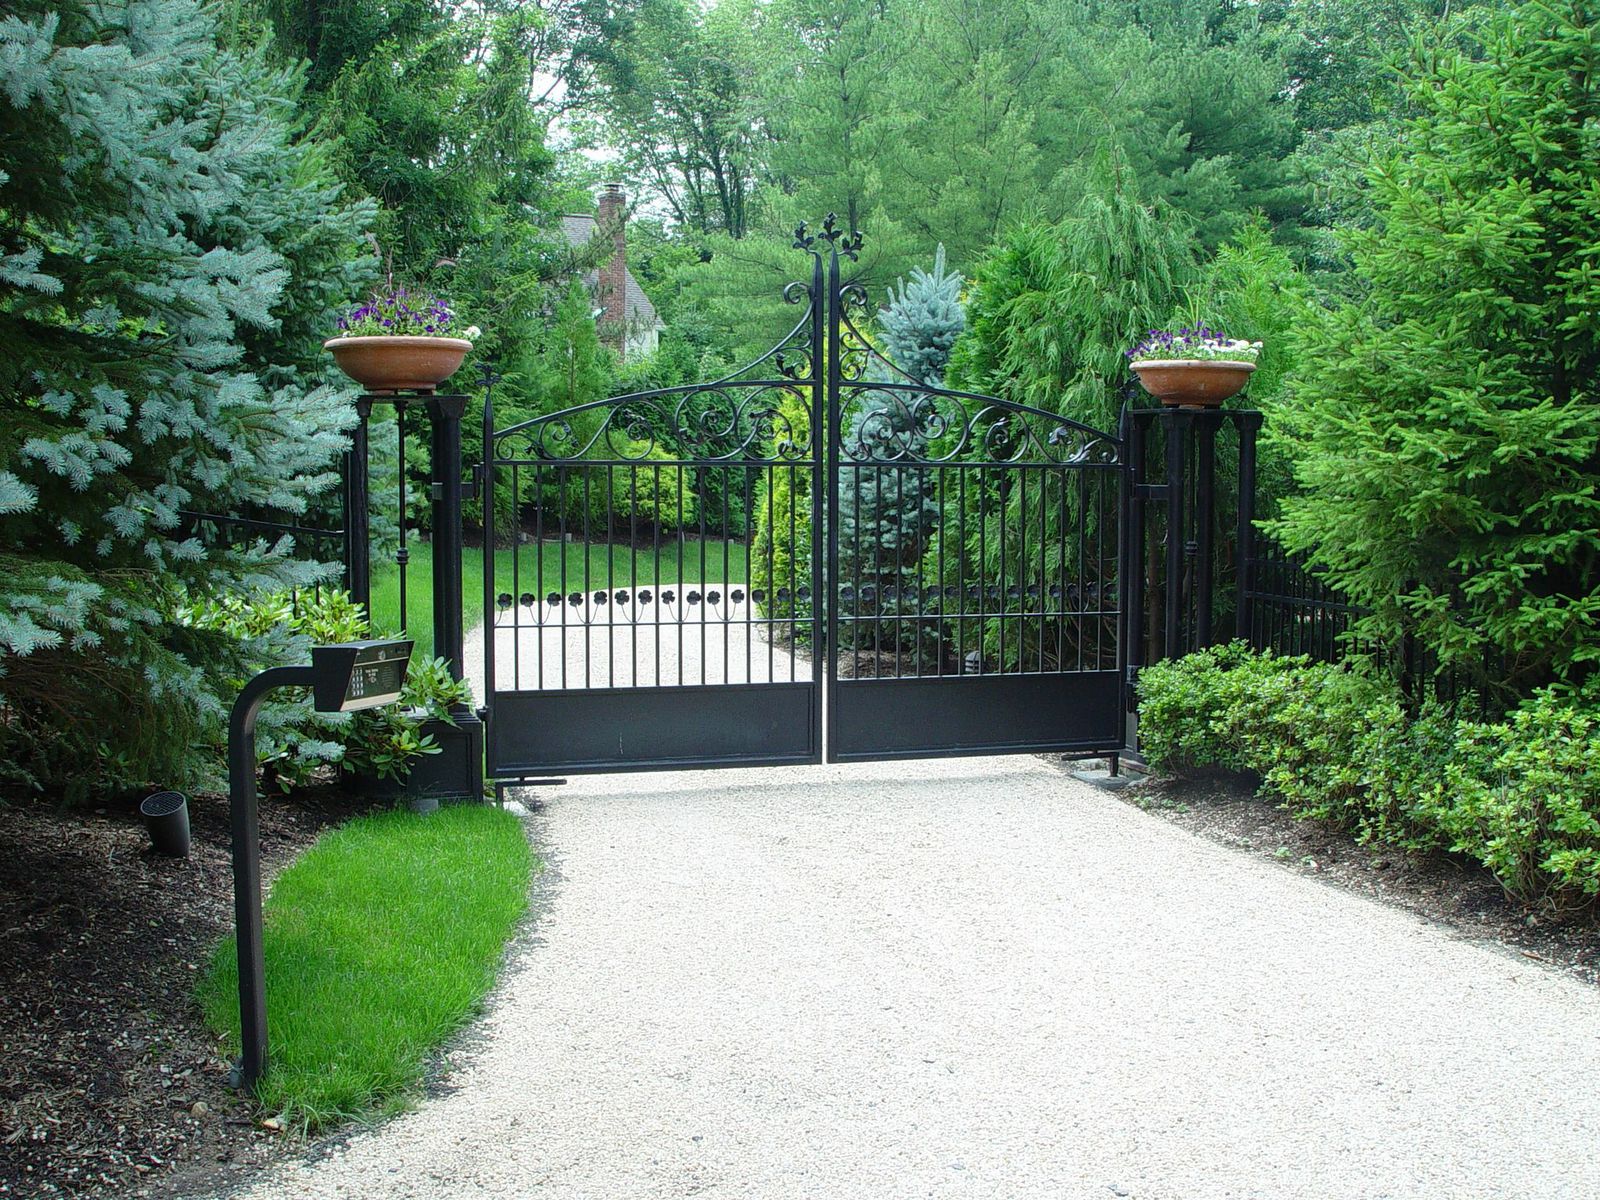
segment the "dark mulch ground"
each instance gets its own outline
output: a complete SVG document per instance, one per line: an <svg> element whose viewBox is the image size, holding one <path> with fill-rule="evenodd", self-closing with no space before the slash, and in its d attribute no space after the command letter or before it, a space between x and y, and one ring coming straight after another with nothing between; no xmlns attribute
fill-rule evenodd
<svg viewBox="0 0 1600 1200"><path fill-rule="evenodd" d="M226 1087L227 1066L193 999L194 982L217 942L232 926L232 890L226 798L196 795L190 802L194 847L186 861L155 857L132 804L82 813L0 804L0 1143L0 1197L174 1196L191 1192L268 1157L285 1139L259 1125L249 1106ZM312 842L320 830L358 811L354 800L331 788L262 801L262 847L268 877Z"/></svg>
<svg viewBox="0 0 1600 1200"><path fill-rule="evenodd" d="M1508 901L1491 874L1475 862L1443 853L1412 853L1385 846L1358 844L1348 833L1320 822L1297 820L1268 799L1256 797L1253 780L1236 776L1214 775L1183 780L1145 779L1118 793L1123 799L1224 845L1273 861L1288 869L1407 910L1445 926L1459 936L1490 943L1510 953L1549 964L1590 984L1600 983L1600 921L1593 910L1552 921Z"/></svg>

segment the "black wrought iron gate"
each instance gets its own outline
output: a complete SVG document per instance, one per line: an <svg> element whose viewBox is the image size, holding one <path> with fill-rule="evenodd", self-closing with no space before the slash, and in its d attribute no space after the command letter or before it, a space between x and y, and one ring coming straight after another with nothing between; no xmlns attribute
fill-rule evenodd
<svg viewBox="0 0 1600 1200"><path fill-rule="evenodd" d="M912 380L877 351L855 320L868 304L864 288L841 281L840 259L855 259L861 236L836 229L831 216L819 232L797 231L796 246L812 254L811 281L789 284L784 297L804 310L786 337L749 367L713 382L624 395L498 428L486 403L484 620L488 774L496 780L585 771L820 762L1010 752L1117 750L1122 743L1120 558L1126 479L1123 439L1032 407Z"/></svg>

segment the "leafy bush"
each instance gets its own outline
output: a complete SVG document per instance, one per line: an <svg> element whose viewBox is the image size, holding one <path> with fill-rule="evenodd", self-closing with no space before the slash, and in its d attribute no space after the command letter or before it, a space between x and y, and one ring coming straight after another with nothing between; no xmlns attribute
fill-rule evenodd
<svg viewBox="0 0 1600 1200"><path fill-rule="evenodd" d="M765 472L756 500L756 535L751 554L750 577L752 588L764 595L757 605L766 618L785 620L809 615L809 606L794 598L797 591L811 583L812 527L811 475L805 464L809 461L804 452L811 435L809 417L801 400L786 394L780 404L772 442L765 448L771 459L782 462L795 455L799 467L775 466Z"/></svg>
<svg viewBox="0 0 1600 1200"><path fill-rule="evenodd" d="M258 722L257 757L267 784L285 791L305 783L318 771L336 764L383 779L404 780L415 758L441 750L429 735L421 734L421 724L428 719L450 720L451 705L471 702L470 690L450 676L445 659L412 660L398 704L354 713L316 713L307 696L271 699L263 708ZM310 646L364 639L371 635L366 613L343 592L325 588L319 595L276 593L250 599L233 597L190 604L183 614L188 627L223 637L235 645L233 657L241 669L231 688L236 692L248 676L274 664L308 661ZM221 762L221 746L216 747L212 757Z"/></svg>
<svg viewBox="0 0 1600 1200"><path fill-rule="evenodd" d="M1241 746L1228 735L1232 693L1237 692L1242 672L1259 677L1287 660L1252 655L1245 646L1237 644L1199 651L1180 659L1151 665L1139 673L1139 746L1150 766L1161 771L1175 772L1194 767L1214 767L1229 770L1246 770L1250 766Z"/></svg>
<svg viewBox="0 0 1600 1200"><path fill-rule="evenodd" d="M1499 723L1462 722L1457 728L1458 758L1447 767L1442 783L1429 791L1420 807L1449 840L1450 848L1470 855L1488 866L1512 896L1548 908L1563 908L1600 895L1600 719L1566 699L1546 691Z"/></svg>
<svg viewBox="0 0 1600 1200"><path fill-rule="evenodd" d="M1236 644L1146 668L1139 677L1141 744L1152 767L1170 771L1206 766L1257 771L1265 788L1299 817L1331 821L1353 830L1362 840L1379 840L1409 848L1444 848L1473 857L1491 871L1511 898L1552 911L1589 903L1600 893L1600 718L1584 699L1544 691L1499 723L1462 720L1436 707L1409 719L1392 685L1342 666L1254 653Z"/></svg>

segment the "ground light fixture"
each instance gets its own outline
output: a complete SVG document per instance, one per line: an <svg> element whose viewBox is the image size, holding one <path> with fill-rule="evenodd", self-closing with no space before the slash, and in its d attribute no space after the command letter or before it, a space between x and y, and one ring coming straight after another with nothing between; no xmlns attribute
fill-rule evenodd
<svg viewBox="0 0 1600 1200"><path fill-rule="evenodd" d="M278 666L257 674L245 684L231 711L229 742L230 806L242 1057L230 1073L230 1084L253 1094L267 1064L267 1023L263 949L261 881L257 804L255 731L258 711L270 692L283 688L310 688L315 709L320 712L348 712L383 706L398 701L414 642L407 639L379 639L313 647L311 665Z"/></svg>

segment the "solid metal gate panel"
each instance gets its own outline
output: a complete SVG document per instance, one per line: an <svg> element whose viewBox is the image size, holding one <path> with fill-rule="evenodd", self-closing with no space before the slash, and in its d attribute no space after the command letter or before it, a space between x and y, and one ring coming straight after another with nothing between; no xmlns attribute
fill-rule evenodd
<svg viewBox="0 0 1600 1200"><path fill-rule="evenodd" d="M748 368L715 382L616 397L496 429L486 403L484 618L488 775L501 780L571 772L756 765L1015 752L1117 750L1123 725L1119 550L1126 486L1121 440L1041 409L912 381L876 351L851 317L866 293L840 281L840 263L861 245L829 220L817 235L798 230L795 244L813 254L811 284L791 284L784 297L806 309L787 337Z"/></svg>

